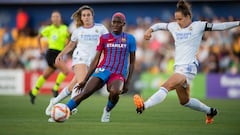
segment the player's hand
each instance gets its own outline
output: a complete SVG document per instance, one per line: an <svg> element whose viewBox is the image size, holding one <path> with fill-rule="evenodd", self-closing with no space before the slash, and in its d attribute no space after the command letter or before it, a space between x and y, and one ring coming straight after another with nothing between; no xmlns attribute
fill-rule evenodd
<svg viewBox="0 0 240 135"><path fill-rule="evenodd" d="M86 82L87 81L83 81L76 86L74 87L78 90L83 90L81 89L85 86Z"/></svg>
<svg viewBox="0 0 240 135"><path fill-rule="evenodd" d="M152 29L150 28L145 32L144 37L145 40L150 40L152 31Z"/></svg>
<svg viewBox="0 0 240 135"><path fill-rule="evenodd" d="M56 58L55 60L55 64L61 63L59 62L62 61L63 57L60 53Z"/></svg>

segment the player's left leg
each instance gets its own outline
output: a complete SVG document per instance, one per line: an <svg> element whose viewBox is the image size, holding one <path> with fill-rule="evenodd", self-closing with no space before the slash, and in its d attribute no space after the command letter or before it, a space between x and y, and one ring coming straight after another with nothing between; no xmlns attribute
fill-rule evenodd
<svg viewBox="0 0 240 135"><path fill-rule="evenodd" d="M61 72L59 73L58 74L58 75L56 79L55 85L53 87L52 91L53 97L57 97L58 95L58 90L60 86L61 83L65 80L66 76L67 75Z"/></svg>
<svg viewBox="0 0 240 135"><path fill-rule="evenodd" d="M181 106L182 105L186 107L190 107L189 108L194 110L199 111L206 113L206 124L209 124L213 122L213 117L217 114L217 110L214 108L212 108L206 105L199 100L195 98L190 98L190 88L189 84L185 84L188 86L183 88L181 84L176 90Z"/></svg>
<svg viewBox="0 0 240 135"><path fill-rule="evenodd" d="M43 75L39 76L39 78L38 78L36 83L33 89L31 89L31 91L29 93L30 98L30 102L33 104L35 104L35 100L38 93L40 89L48 78L55 70L56 69L49 66L44 70Z"/></svg>
<svg viewBox="0 0 240 135"><path fill-rule="evenodd" d="M110 122L110 111L115 107L119 100L119 95L121 94L124 84L124 78L120 75L111 75L111 77L110 77L107 85L107 89L109 93L108 101L106 106L104 108L103 113L101 118L101 122Z"/></svg>

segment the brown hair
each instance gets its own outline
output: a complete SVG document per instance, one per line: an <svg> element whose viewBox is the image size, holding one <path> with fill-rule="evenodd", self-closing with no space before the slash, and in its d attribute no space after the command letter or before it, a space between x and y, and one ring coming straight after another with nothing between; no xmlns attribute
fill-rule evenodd
<svg viewBox="0 0 240 135"><path fill-rule="evenodd" d="M76 23L76 27L79 27L83 25L83 23L81 19L81 15L83 10L90 10L93 16L94 16L94 12L93 8L89 7L91 6L85 5L83 6L82 6L72 14L71 19L73 19Z"/></svg>
<svg viewBox="0 0 240 135"><path fill-rule="evenodd" d="M177 7L175 12L180 12L186 17L187 15L191 16L189 17L192 18L191 5L187 2L186 2L183 0L179 0L178 4L177 2Z"/></svg>

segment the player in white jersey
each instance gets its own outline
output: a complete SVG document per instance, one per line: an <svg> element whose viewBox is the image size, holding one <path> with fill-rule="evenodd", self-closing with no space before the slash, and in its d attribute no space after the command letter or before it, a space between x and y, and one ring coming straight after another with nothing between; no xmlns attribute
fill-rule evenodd
<svg viewBox="0 0 240 135"><path fill-rule="evenodd" d="M91 62L95 56L96 52L96 46L98 45L100 36L104 34L108 33L108 31L104 25L95 23L94 22L93 15L94 17L94 10L90 7L85 5L81 7L77 10L77 11L73 13L72 18L76 23L77 29L73 31L71 38L71 40L61 53L58 55L55 62L58 63L63 57L65 55L74 49L74 51L72 55L72 67L74 74L74 76L71 81L69 85L65 87L57 97L51 99L49 104L45 111L46 115L50 116L53 105L59 102L65 98L72 93L72 97L76 95L71 91L73 90L75 85L78 84L83 81L88 71L89 65L90 67ZM54 122L50 117L49 122Z"/></svg>
<svg viewBox="0 0 240 135"><path fill-rule="evenodd" d="M208 106L203 103L197 99L190 97L190 86L191 82L194 78L197 73L197 69L198 63L196 58L196 54L198 49L204 32L207 31L213 31L224 30L239 26L240 22L238 21L234 22L216 23L212 23L197 21L192 22L192 14L190 9L190 5L186 2L182 0L180 0L177 5L177 8L175 12L175 16L176 22L164 23L159 23L155 24L148 29L145 33L144 38L148 41L151 37L151 33L158 30L165 30L169 31L172 35L175 41L175 62L174 67L175 73L162 85L158 91L151 96L148 100L144 102L142 98L138 94L134 95L134 102L137 108L136 111L141 114L143 110L162 102L166 97L169 91L176 90L179 100L181 105L191 108L191 109L203 112L206 114L206 124L209 124L213 122L213 118L217 113L217 109Z"/></svg>

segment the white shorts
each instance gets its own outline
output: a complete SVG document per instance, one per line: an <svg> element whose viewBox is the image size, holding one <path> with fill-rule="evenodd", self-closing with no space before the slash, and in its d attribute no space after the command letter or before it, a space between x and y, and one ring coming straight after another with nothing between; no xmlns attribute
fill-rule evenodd
<svg viewBox="0 0 240 135"><path fill-rule="evenodd" d="M175 73L179 73L185 75L187 80L187 83L190 84L191 84L192 80L194 79L196 74L197 74L197 65L195 64L189 64L185 65L175 65L174 68Z"/></svg>
<svg viewBox="0 0 240 135"><path fill-rule="evenodd" d="M72 55L72 67L77 64L85 64L89 67L95 55L95 53L94 53L90 55L89 55L84 52L79 52L79 51L75 49Z"/></svg>

